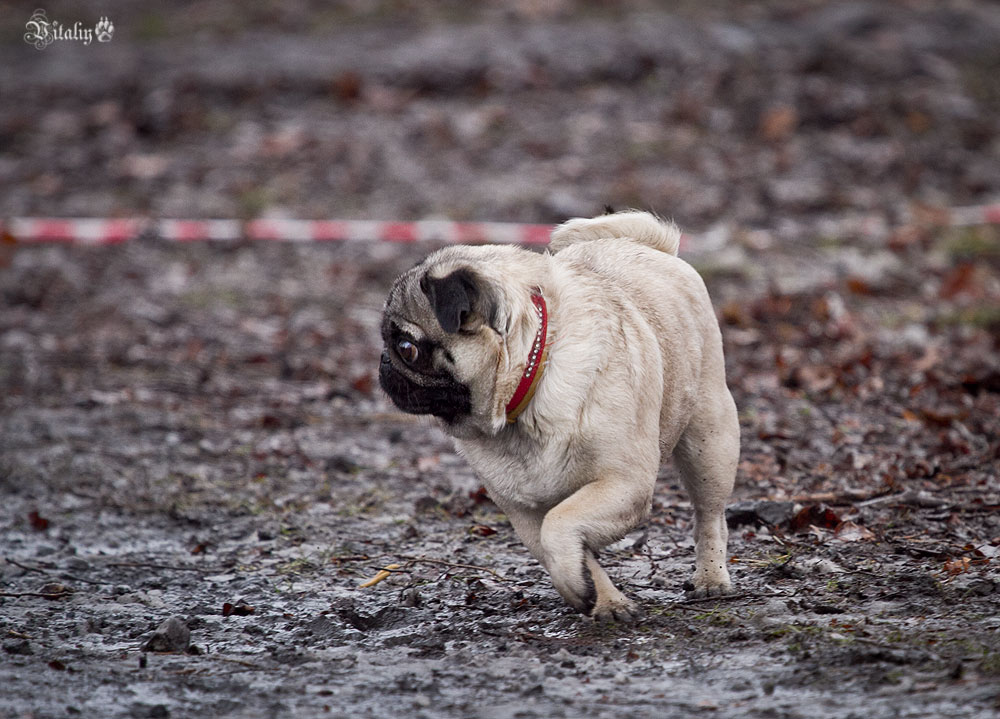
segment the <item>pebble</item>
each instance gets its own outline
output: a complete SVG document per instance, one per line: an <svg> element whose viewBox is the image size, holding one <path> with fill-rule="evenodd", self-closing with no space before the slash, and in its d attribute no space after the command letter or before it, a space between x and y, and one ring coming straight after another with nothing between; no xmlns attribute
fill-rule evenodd
<svg viewBox="0 0 1000 719"><path fill-rule="evenodd" d="M31 655L33 652L30 643L27 639L14 639L3 643L3 648L4 652L14 655Z"/></svg>
<svg viewBox="0 0 1000 719"><path fill-rule="evenodd" d="M184 652L188 650L190 642L190 630L185 622L179 617L174 616L169 618L160 624L150 638L143 647L143 651L158 652Z"/></svg>

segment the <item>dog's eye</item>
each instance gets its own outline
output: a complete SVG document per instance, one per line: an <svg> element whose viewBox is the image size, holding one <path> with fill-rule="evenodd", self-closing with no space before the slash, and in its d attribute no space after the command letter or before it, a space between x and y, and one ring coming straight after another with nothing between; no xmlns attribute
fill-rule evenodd
<svg viewBox="0 0 1000 719"><path fill-rule="evenodd" d="M408 340L403 339L397 342L396 348L397 352L406 364L411 365L415 363L419 356L419 351L416 345Z"/></svg>

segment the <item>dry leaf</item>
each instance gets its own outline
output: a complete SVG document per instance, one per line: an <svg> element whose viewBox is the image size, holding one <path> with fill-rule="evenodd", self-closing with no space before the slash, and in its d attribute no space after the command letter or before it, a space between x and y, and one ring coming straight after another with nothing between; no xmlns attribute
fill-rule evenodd
<svg viewBox="0 0 1000 719"><path fill-rule="evenodd" d="M848 520L843 522L835 529L834 534L835 538L840 541L848 542L875 540L876 536L872 531L852 521Z"/></svg>

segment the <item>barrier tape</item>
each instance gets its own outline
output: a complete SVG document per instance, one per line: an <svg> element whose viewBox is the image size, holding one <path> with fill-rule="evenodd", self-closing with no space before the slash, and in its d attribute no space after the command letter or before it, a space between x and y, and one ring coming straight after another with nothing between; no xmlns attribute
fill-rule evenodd
<svg viewBox="0 0 1000 719"><path fill-rule="evenodd" d="M257 219L248 221L221 219L81 218L42 218L16 217L0 221L0 237L9 242L28 244L54 242L93 246L112 245L147 236L169 242L263 240L287 242L343 241L378 241L407 243L431 241L453 244L504 244L543 245L548 243L553 225L497 222L459 222L444 220L426 220L409 222L348 220ZM941 226L964 226L1000 223L1000 203L987 205L946 209L918 208L912 212L917 224ZM873 216L871 226L886 228L884 218ZM681 238L681 251L688 247L688 235ZM855 221L844 225L857 229L860 225Z"/></svg>
<svg viewBox="0 0 1000 719"><path fill-rule="evenodd" d="M379 241L407 243L433 241L455 244L493 243L535 245L548 243L553 225L492 222L458 222L443 220L426 220L410 222L390 222L359 220L254 219L250 221L226 220L62 218L21 218L0 221L0 233L16 242L31 243L58 242L83 245L112 245L146 236L173 242L205 241L209 240L234 241L243 239L291 242L332 241Z"/></svg>

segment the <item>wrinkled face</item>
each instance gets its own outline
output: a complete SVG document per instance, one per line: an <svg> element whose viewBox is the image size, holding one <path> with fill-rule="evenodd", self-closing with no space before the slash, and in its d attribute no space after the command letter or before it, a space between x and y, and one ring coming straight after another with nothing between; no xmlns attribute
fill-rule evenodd
<svg viewBox="0 0 1000 719"><path fill-rule="evenodd" d="M434 415L451 426L473 412L473 388L469 387L470 364L477 362L476 339L483 324L479 309L483 302L474 277L468 271L456 271L442 278L432 277L429 268L421 265L402 275L393 285L386 302L381 331L384 344L379 373L380 385L397 407L407 413Z"/></svg>

